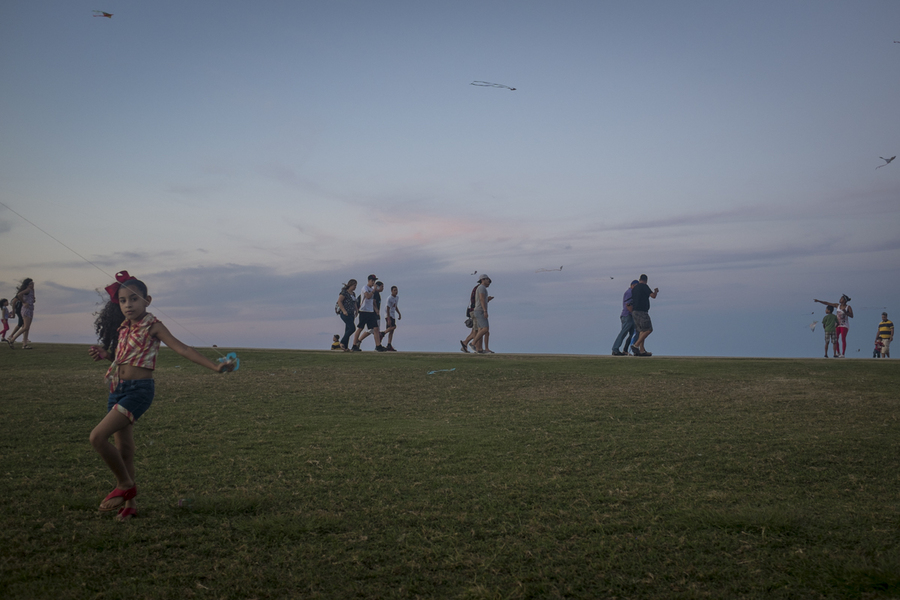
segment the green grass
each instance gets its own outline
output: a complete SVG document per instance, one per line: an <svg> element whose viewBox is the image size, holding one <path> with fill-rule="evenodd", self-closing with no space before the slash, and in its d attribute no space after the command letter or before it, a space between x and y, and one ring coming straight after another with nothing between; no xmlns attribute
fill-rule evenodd
<svg viewBox="0 0 900 600"><path fill-rule="evenodd" d="M30 351L0 352L2 381L0 459L0 598L900 598L900 369L894 361L793 360L429 355L245 350L236 374L218 376L162 350L154 406L136 425L139 518L124 525L97 513L97 506L115 482L88 443L88 434L105 412L104 366L91 363L83 346L41 345Z"/></svg>

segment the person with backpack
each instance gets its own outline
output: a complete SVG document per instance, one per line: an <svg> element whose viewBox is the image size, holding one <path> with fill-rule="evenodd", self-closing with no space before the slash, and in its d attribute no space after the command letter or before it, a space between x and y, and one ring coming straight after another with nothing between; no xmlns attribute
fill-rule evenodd
<svg viewBox="0 0 900 600"><path fill-rule="evenodd" d="M347 283L343 285L338 297L335 307L335 312L339 315L345 326L344 334L340 341L340 349L345 352L350 352L348 345L349 339L356 329L355 321L357 312L357 302L355 294L357 283L356 279L350 279Z"/></svg>
<svg viewBox="0 0 900 600"><path fill-rule="evenodd" d="M470 353L468 348L470 345L472 349L477 351L473 343L478 331L478 326L473 314L474 312L476 301L476 293L480 284L480 280L473 288L470 295L470 301L466 311L466 324L472 328L468 336L465 340L460 340L461 346L461 350L465 353Z"/></svg>

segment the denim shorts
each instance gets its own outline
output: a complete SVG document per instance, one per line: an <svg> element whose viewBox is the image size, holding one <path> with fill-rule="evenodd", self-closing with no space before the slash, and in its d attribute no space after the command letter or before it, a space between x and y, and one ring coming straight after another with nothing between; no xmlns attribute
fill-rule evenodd
<svg viewBox="0 0 900 600"><path fill-rule="evenodd" d="M127 417L132 424L149 409L154 398L155 386L153 379L140 379L136 380L121 380L115 389L108 397L108 411L116 410Z"/></svg>

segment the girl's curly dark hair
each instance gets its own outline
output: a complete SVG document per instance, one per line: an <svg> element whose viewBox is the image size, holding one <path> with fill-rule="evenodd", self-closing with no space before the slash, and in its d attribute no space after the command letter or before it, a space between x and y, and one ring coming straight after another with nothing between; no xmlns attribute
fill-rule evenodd
<svg viewBox="0 0 900 600"><path fill-rule="evenodd" d="M98 292L107 298L107 302L99 312L95 313L97 317L94 325L98 340L105 351L111 355L115 354L118 338L118 329L125 319L118 302L109 299L105 292ZM141 296L146 297L148 293L148 287L141 281L134 278L121 284L137 290Z"/></svg>

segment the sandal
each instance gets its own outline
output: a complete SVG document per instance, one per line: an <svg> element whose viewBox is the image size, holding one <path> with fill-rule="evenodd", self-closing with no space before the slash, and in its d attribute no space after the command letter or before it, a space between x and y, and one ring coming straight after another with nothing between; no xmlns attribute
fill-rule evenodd
<svg viewBox="0 0 900 600"><path fill-rule="evenodd" d="M22 348L26 350L32 349L32 347L28 344L24 344Z"/></svg>
<svg viewBox="0 0 900 600"><path fill-rule="evenodd" d="M104 499L99 508L99 512L110 512L119 510L127 501L136 497L137 493L137 488L136 485L131 488L125 490L118 488L115 489L109 494ZM104 506L104 503L115 499L120 497L123 501L118 503L113 506Z"/></svg>
<svg viewBox="0 0 900 600"><path fill-rule="evenodd" d="M137 517L137 512L136 508L132 507L124 507L119 509L116 519L120 522L125 522L132 518Z"/></svg>

